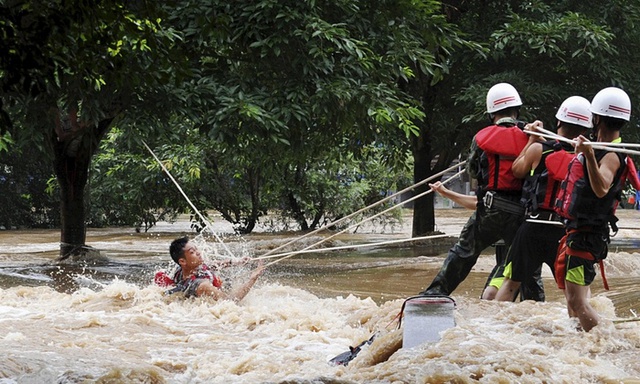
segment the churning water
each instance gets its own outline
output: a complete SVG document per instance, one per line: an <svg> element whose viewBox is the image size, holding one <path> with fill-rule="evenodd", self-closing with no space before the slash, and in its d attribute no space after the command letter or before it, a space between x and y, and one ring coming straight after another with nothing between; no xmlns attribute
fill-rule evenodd
<svg viewBox="0 0 640 384"><path fill-rule="evenodd" d="M640 224L638 211L621 211L623 229L614 240L605 268L612 291L603 291L601 277L594 282L592 304L602 316L602 323L587 334L576 329L577 323L568 318L562 296L546 273L547 302L497 303L477 299L493 259L491 254L483 255L469 278L454 293L456 326L442 332L440 341L400 350L402 334L394 320L405 298L414 295L427 285L439 267L445 250L428 247L386 247L299 256L271 266L242 303L215 302L205 299L182 299L163 295L163 290L152 283L153 272L169 267L168 244L189 226L166 225L149 234L137 234L127 229L90 230L87 242L106 256L85 265L56 263L59 235L57 231L0 231L0 342L0 383L441 383L640 383L640 323L636 315L639 311L640 255L637 244ZM293 237L263 233L240 238L226 237L226 243L236 257L260 255ZM456 237L469 212L453 210L436 213L441 230ZM407 237L406 228L394 234L367 233L338 237L331 246ZM376 338L347 366L331 366L328 360L376 334ZM222 272L226 285L233 286L245 278L249 270L237 267ZM210 259L225 252L211 239L197 238ZM317 241L317 236L298 248Z"/></svg>

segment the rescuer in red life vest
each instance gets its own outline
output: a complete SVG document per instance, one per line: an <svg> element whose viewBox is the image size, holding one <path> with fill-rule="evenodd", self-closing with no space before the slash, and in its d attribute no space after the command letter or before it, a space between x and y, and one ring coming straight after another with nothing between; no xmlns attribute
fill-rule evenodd
<svg viewBox="0 0 640 384"><path fill-rule="evenodd" d="M429 286L420 294L427 295L449 295L468 275L482 251L500 240L504 240L506 247L510 246L516 231L524 217L524 208L520 203L522 180L515 177L512 172L511 165L527 143L529 138L517 125L519 109L522 104L519 94L511 84L500 83L493 86L487 93L487 111L492 121L491 125L479 131L472 141L467 169L478 182L475 210L466 223L456 244L450 249L442 267ZM483 298L492 299L497 291L497 286L484 291Z"/></svg>
<svg viewBox="0 0 640 384"><path fill-rule="evenodd" d="M595 263L600 262L607 256L609 239L609 227L616 231L615 209L619 201L626 177L626 156L615 152L597 149L584 143L589 141L581 135L576 140L575 150L578 155L570 163L567 177L563 183L564 189L556 204L556 211L564 218L567 231L560 244L555 265L555 276L559 287L564 290L569 316L578 318L582 328L587 332L599 323L599 316L589 302L589 287L595 276ZM630 118L631 104L629 96L620 88L610 87L602 90L596 94L591 103L595 136L598 142L621 142L620 130Z"/></svg>
<svg viewBox="0 0 640 384"><path fill-rule="evenodd" d="M512 165L513 175L525 179L523 189L522 200L527 212L524 221L519 228L507 255L506 266L504 272L504 281L496 296L497 301L513 301L516 297L522 281L532 278L543 263L547 264L553 273L559 240L565 235L565 229L560 217L554 210L556 198L560 190L560 184L565 178L568 171L568 164L574 156L573 144L556 140L545 141L538 136L531 134L527 145ZM590 111L590 102L583 97L573 96L565 100L556 113L558 135L572 139L586 132L592 125L592 115ZM536 127L542 127L542 122L537 121L524 127L526 131L536 131Z"/></svg>

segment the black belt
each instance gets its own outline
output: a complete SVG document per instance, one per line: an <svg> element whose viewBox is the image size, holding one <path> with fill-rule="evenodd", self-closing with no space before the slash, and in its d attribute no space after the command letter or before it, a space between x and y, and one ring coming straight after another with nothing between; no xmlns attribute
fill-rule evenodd
<svg viewBox="0 0 640 384"><path fill-rule="evenodd" d="M499 196L493 191L487 191L483 198L484 206L488 209L494 209L502 211L507 213L519 215L524 215L525 211L524 207L518 202L503 198Z"/></svg>
<svg viewBox="0 0 640 384"><path fill-rule="evenodd" d="M530 219L538 221L561 222L562 218L557 214L553 212L549 211L535 211L537 212L532 212L527 214L526 219Z"/></svg>

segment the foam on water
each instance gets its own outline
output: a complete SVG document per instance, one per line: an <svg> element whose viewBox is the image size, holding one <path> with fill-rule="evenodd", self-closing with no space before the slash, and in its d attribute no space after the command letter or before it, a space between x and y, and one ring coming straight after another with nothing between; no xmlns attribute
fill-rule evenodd
<svg viewBox="0 0 640 384"><path fill-rule="evenodd" d="M60 274L71 278L73 290L52 286L17 286L9 284L0 289L0 340L4 348L0 362L0 383L297 383L640 383L640 322L632 318L638 310L637 278L640 274L640 253L611 251L605 266L613 291L604 293L600 276L593 282L591 303L601 317L601 323L588 334L577 330L578 322L568 318L562 294L545 281L549 302L497 303L474 299L479 294L466 292L474 283L466 280L456 293L455 326L442 332L440 341L402 350L402 332L394 321L404 299L363 298L376 293L390 298L420 291L418 286L398 284L429 280L425 264L441 265L441 257L389 257L381 258L293 260L279 271L267 273L241 303L167 297L159 287L148 284L159 262L170 269L173 265L166 254L167 245L176 234L122 236L119 231L99 231L90 243L108 255L109 263L84 267L59 265ZM27 285L41 277L59 277L49 262L54 259L59 233L50 232L48 238L4 250L0 260L6 263L4 277ZM263 234L248 242L238 241L227 243L236 257L263 253L288 240ZM375 333L376 337L347 367L329 365L328 360L369 338ZM228 257L222 247L197 238L209 260ZM246 270L227 270L223 276L226 286L246 279ZM489 271L493 265L493 257L481 257L474 272ZM466 221L466 217L454 222L453 234ZM332 266L316 276L312 274L327 264ZM615 323L617 315L633 321ZM306 275L300 282L286 276ZM621 232L622 236L634 238L630 233ZM7 244L16 243L13 235ZM358 297L343 292L360 293Z"/></svg>
<svg viewBox="0 0 640 384"><path fill-rule="evenodd" d="M461 382L557 382L576 383L618 382L640 377L637 352L640 347L640 323L634 322L614 325L615 312L610 300L603 296L593 297L592 303L605 320L590 333L578 332L576 322L568 318L562 303L497 303L457 297L456 326L443 332L441 341L400 351L401 337L393 320L403 300L389 301L379 305L370 299L360 299L355 296L320 298L304 290L276 284L263 284L252 291L242 303L212 302L206 299L183 299L163 296L161 289L153 286L142 287L116 280L99 291L83 288L69 295L46 287L17 287L1 290L0 331L6 358L0 361L0 378L21 382L69 382L94 381L191 383L332 382L414 383ZM329 359L377 333L377 338L347 367L328 365Z"/></svg>

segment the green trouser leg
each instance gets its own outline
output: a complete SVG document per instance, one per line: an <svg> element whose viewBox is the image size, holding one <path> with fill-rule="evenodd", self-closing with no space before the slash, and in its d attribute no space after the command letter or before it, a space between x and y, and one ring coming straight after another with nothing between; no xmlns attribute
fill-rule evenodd
<svg viewBox="0 0 640 384"><path fill-rule="evenodd" d="M541 275L541 267L536 270L533 276L522 283L520 289L520 296L521 300L545 301L544 287ZM504 269L507 259L508 247L502 242L496 243L496 264L489 276L485 284L485 289L493 279L504 276Z"/></svg>
<svg viewBox="0 0 640 384"><path fill-rule="evenodd" d="M450 295L467 276L476 262L478 257L470 257L462 258L457 252L456 245L449 252L440 270L428 288L420 293L426 295Z"/></svg>
<svg viewBox="0 0 640 384"><path fill-rule="evenodd" d="M506 246L510 246L516 231L522 220L521 216L490 209L489 210L475 211L464 226L458 241L450 250L440 270L431 283L421 294L430 295L450 295L468 275L475 264L481 252L501 239L505 241Z"/></svg>

